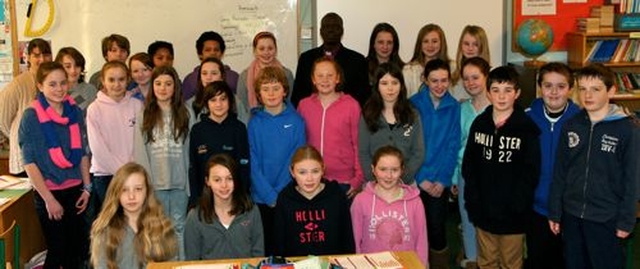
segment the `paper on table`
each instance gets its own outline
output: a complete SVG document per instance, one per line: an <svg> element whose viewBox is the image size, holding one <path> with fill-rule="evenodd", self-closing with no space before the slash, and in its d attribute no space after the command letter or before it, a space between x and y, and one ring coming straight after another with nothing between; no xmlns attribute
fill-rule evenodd
<svg viewBox="0 0 640 269"><path fill-rule="evenodd" d="M7 175L4 175L0 176L0 190L9 189L13 190L18 189L31 189L32 187L28 178L14 177L16 176Z"/></svg>
<svg viewBox="0 0 640 269"><path fill-rule="evenodd" d="M352 255L340 257L335 257L335 262L344 268L351 269L375 269L379 268L384 269L390 269L403 268L402 265L392 253L387 251L388 252L373 253L356 255Z"/></svg>
<svg viewBox="0 0 640 269"><path fill-rule="evenodd" d="M179 269L236 269L240 268L238 263L229 263L227 264L200 264L184 265L176 267L174 268Z"/></svg>
<svg viewBox="0 0 640 269"><path fill-rule="evenodd" d="M8 202L11 201L11 198L0 198L0 206L3 205Z"/></svg>

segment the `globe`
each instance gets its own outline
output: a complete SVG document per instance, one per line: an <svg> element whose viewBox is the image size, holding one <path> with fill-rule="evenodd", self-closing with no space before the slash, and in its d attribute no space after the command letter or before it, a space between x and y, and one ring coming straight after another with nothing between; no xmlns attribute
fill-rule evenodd
<svg viewBox="0 0 640 269"><path fill-rule="evenodd" d="M543 54L550 48L553 43L554 35L552 29L546 21L538 19L529 19L522 22L518 27L516 33L516 43L522 53L526 56L534 58L534 61L539 56Z"/></svg>

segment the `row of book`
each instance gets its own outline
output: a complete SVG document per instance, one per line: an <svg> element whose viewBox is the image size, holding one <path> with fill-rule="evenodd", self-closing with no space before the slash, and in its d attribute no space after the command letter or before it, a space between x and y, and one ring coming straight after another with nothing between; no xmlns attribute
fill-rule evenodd
<svg viewBox="0 0 640 269"><path fill-rule="evenodd" d="M610 2L613 4L619 4L619 13L629 14L634 13L640 13L640 0L611 0Z"/></svg>
<svg viewBox="0 0 640 269"><path fill-rule="evenodd" d="M640 89L640 74L626 73L616 73L617 82L618 86L618 90L617 94L633 94L635 89L636 90Z"/></svg>
<svg viewBox="0 0 640 269"><path fill-rule="evenodd" d="M640 39L608 39L606 40L599 40L589 43L591 47L587 55L586 60L590 62L596 62L605 63L609 62L613 63L628 62L635 62L640 61Z"/></svg>

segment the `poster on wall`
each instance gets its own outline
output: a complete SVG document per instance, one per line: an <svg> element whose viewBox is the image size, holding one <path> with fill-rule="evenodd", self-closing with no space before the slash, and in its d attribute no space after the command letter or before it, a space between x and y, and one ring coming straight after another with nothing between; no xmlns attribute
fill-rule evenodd
<svg viewBox="0 0 640 269"><path fill-rule="evenodd" d="M0 70L0 85L3 85L9 82L13 79L13 57L12 42L11 19L11 12L10 5L8 0L0 1Z"/></svg>

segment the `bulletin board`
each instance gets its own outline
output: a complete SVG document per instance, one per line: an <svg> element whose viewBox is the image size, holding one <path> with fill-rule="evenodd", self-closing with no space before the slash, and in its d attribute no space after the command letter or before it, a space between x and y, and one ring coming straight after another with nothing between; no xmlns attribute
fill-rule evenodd
<svg viewBox="0 0 640 269"><path fill-rule="evenodd" d="M15 12L15 4L14 0L0 0L0 84L3 85L11 81L18 71L18 62L14 59L18 59L17 54L17 37L15 21L16 21Z"/></svg>
<svg viewBox="0 0 640 269"><path fill-rule="evenodd" d="M552 51L566 50L566 33L576 31L576 19L589 16L591 7L605 4L603 0L587 0L586 3L582 2L560 0L556 0L556 15L532 15L522 16L522 4L523 0L515 0L513 6L512 27L513 31L512 36L515 39L517 30L521 22L522 22L528 19L540 19L545 21L550 25L553 30L554 36L554 41L550 49ZM515 40L512 42L512 51L517 52L518 50Z"/></svg>

